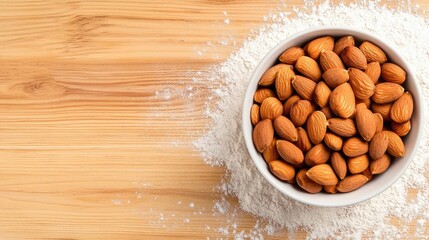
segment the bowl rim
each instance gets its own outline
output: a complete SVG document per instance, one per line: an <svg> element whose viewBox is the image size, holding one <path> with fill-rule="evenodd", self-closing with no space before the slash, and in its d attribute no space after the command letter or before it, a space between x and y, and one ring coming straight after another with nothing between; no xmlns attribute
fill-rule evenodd
<svg viewBox="0 0 429 240"><path fill-rule="evenodd" d="M422 130L424 115L424 98L413 68L395 48L393 44L387 43L379 37L374 34L354 28L346 27L325 26L321 27L315 27L304 30L291 35L272 48L257 65L250 78L243 102L242 115L242 127L243 135L248 152L258 170L269 183L282 193L287 196L300 202L315 206L328 207L338 207L356 204L367 200L385 191L402 176L413 160L421 141L423 134ZM304 197L297 193L297 189L288 190L283 187L281 181L277 179L269 172L270 176L262 169L261 158L264 163L266 169L266 164L259 152L257 152L253 144L252 133L248 128L253 129L250 119L250 109L253 104L254 86L258 82L260 77L269 67L264 66L273 61L274 55L278 58L279 54L275 54L284 51L287 44L292 41L311 34L314 37L308 36L302 42L308 41L318 36L323 36L330 35L328 31L342 32L341 35L351 35L357 38L362 38L378 45L386 52L390 52L397 60L393 62L401 62L400 66L407 71L407 81L411 81L415 85L415 89L413 90L414 110L413 114L420 113L416 116L418 123L417 133L415 137L415 143L406 159L401 159L401 161L407 161L403 167L390 178L378 189L369 193L358 196L348 200L335 201L336 196L350 194L344 193L334 195L329 194L333 199L329 201L316 201L310 193ZM335 36L340 34L331 34Z"/></svg>

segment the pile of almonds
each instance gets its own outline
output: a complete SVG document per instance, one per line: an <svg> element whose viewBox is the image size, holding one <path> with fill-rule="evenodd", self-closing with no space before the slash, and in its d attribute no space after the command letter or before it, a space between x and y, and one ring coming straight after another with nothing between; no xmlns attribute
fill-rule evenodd
<svg viewBox="0 0 429 240"><path fill-rule="evenodd" d="M393 158L403 157L405 152L402 137L406 136L411 128L411 119L413 111L413 99L411 94L405 91L402 85L406 79L406 72L399 66L390 62L382 49L368 41L363 41L358 47L353 36L346 36L336 39L330 36L325 36L310 41L303 47L292 47L283 52L279 58L280 63L268 69L260 79L258 88L254 95L254 103L251 109L251 121L254 126L253 139L255 147L263 156L273 174L281 180L292 184L296 184L309 193L317 193L323 190L328 193L349 192L357 189L373 178L373 174L380 174L387 170Z"/></svg>

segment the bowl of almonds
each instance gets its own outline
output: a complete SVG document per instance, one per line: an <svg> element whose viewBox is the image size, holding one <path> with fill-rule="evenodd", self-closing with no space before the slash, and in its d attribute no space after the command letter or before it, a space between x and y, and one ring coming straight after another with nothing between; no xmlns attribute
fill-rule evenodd
<svg viewBox="0 0 429 240"><path fill-rule="evenodd" d="M252 75L244 100L242 117L243 133L247 148L253 161L260 172L273 186L284 194L301 202L313 205L334 207L359 203L377 195L387 189L402 175L413 159L422 137L423 111L423 96L411 68L397 50L390 44L372 34L347 28L325 27L315 28L296 34L285 40L272 49L259 64Z"/></svg>

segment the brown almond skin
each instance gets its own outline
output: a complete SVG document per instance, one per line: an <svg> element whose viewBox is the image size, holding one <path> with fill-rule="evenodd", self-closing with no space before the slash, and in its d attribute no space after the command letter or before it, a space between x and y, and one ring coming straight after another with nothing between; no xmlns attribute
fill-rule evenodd
<svg viewBox="0 0 429 240"><path fill-rule="evenodd" d="M371 107L371 102L370 98L362 99L355 98L357 99L355 99L356 105L357 107L357 105L362 103L366 106L365 107L369 109L370 105Z"/></svg>
<svg viewBox="0 0 429 240"><path fill-rule="evenodd" d="M269 98L264 99L260 107L260 111L261 119L272 119L272 120L281 115L282 115L283 111L283 106L281 102L276 98L272 97L267 97Z"/></svg>
<svg viewBox="0 0 429 240"><path fill-rule="evenodd" d="M390 111L390 118L394 121L398 123L404 123L410 120L412 116L414 104L413 106L413 99L410 93L406 92L398 99L394 102Z"/></svg>
<svg viewBox="0 0 429 240"><path fill-rule="evenodd" d="M330 118L332 119L328 119L328 128L333 132L338 135L342 137L351 137L357 134L356 126L354 121L350 119L336 118Z"/></svg>
<svg viewBox="0 0 429 240"><path fill-rule="evenodd" d="M383 104L393 102L401 97L404 93L404 88L400 85L395 83L385 82L384 83L380 83L376 85L375 89L374 94L371 98L373 101L379 104Z"/></svg>
<svg viewBox="0 0 429 240"><path fill-rule="evenodd" d="M328 148L329 148L332 150L337 151L341 150L343 142L342 138L333 133L328 133L330 132L326 133L324 138L324 142Z"/></svg>
<svg viewBox="0 0 429 240"><path fill-rule="evenodd" d="M393 121L392 121L391 125L392 131L396 133L399 136L403 137L407 135L411 129L411 121L408 121L404 123L397 123Z"/></svg>
<svg viewBox="0 0 429 240"><path fill-rule="evenodd" d="M330 36L325 36L323 37L317 38L309 42L307 47L306 51L308 55L309 56L315 60L319 60L319 56L323 50L333 50L334 48L334 38Z"/></svg>
<svg viewBox="0 0 429 240"><path fill-rule="evenodd" d="M406 72L399 66L393 63L385 63L381 65L381 76L385 81L394 83L401 84L405 81L406 77Z"/></svg>
<svg viewBox="0 0 429 240"><path fill-rule="evenodd" d="M284 140L278 140L276 143L276 147L278 152L282 159L283 159L287 162L293 165L297 165L301 164L304 160L304 156L301 150L292 143L288 141Z"/></svg>
<svg viewBox="0 0 429 240"><path fill-rule="evenodd" d="M373 160L370 164L370 170L372 174L380 174L386 171L389 166L390 166L391 160L390 156L386 154L385 154L381 156L383 157Z"/></svg>
<svg viewBox="0 0 429 240"><path fill-rule="evenodd" d="M340 179L344 179L347 174L347 164L345 160L342 155L338 152L333 152L330 158L331 164L335 172Z"/></svg>
<svg viewBox="0 0 429 240"><path fill-rule="evenodd" d="M356 68L349 68L348 72L349 76L349 82L351 86L356 97L360 99L364 99L369 98L373 95L375 90L375 86L371 79L362 71Z"/></svg>
<svg viewBox="0 0 429 240"><path fill-rule="evenodd" d="M287 117L283 116L278 116L274 121L273 123L275 131L281 138L289 141L294 142L298 140L298 134L296 129L293 123Z"/></svg>
<svg viewBox="0 0 429 240"><path fill-rule="evenodd" d="M297 75L292 81L292 85L295 90L299 96L303 99L308 100L313 100L315 88L316 88L316 83L310 79L308 78Z"/></svg>
<svg viewBox="0 0 429 240"><path fill-rule="evenodd" d="M340 57L335 53L333 51L327 50L322 50L320 54L319 61L321 67L323 71L334 68L339 68L343 69L345 68Z"/></svg>
<svg viewBox="0 0 429 240"><path fill-rule="evenodd" d="M337 193L336 185L327 185L323 186L323 188L325 191L325 192L333 194Z"/></svg>
<svg viewBox="0 0 429 240"><path fill-rule="evenodd" d="M358 131L363 139L366 141L370 141L373 137L375 135L376 129L376 120L374 117L373 113L364 105L365 107L361 108L357 108L356 111L355 120Z"/></svg>
<svg viewBox="0 0 429 240"><path fill-rule="evenodd" d="M346 69L338 68L332 68L327 70L322 74L322 78L326 81L324 82L331 88L335 88L344 83L348 81L349 79L348 71Z"/></svg>
<svg viewBox="0 0 429 240"><path fill-rule="evenodd" d="M253 104L251 108L251 122L254 127L260 120L259 105L255 104Z"/></svg>
<svg viewBox="0 0 429 240"><path fill-rule="evenodd" d="M321 79L322 73L322 72L317 62L313 59L307 56L303 56L299 58L295 64L295 69L303 75L308 78L316 82L317 82Z"/></svg>
<svg viewBox="0 0 429 240"><path fill-rule="evenodd" d="M369 64L368 62L367 68L365 71L365 72L370 78L373 82L375 84L378 82L381 74L381 66L379 62L370 62Z"/></svg>
<svg viewBox="0 0 429 240"><path fill-rule="evenodd" d="M320 111L314 111L309 117L307 121L307 131L310 141L314 144L318 144L322 142L326 133L327 125L327 120L325 115Z"/></svg>
<svg viewBox="0 0 429 240"><path fill-rule="evenodd" d="M371 171L369 167L368 168L364 170L361 174L368 178L368 182L369 181L373 178L373 173L372 175Z"/></svg>
<svg viewBox="0 0 429 240"><path fill-rule="evenodd" d="M293 70L286 66L279 69L275 83L275 87L277 95L280 100L284 100L288 98L293 94L292 81L295 77Z"/></svg>
<svg viewBox="0 0 429 240"><path fill-rule="evenodd" d="M377 133L383 130L384 125L384 121L382 115L378 113L374 113L374 117L376 122L376 133Z"/></svg>
<svg viewBox="0 0 429 240"><path fill-rule="evenodd" d="M274 137L274 130L272 122L269 118L264 120L260 121L255 127L253 131L253 141L256 149L260 152L264 152L271 143Z"/></svg>
<svg viewBox="0 0 429 240"><path fill-rule="evenodd" d="M306 191L310 193L317 193L321 191L322 189L322 185L319 184L310 179L306 174L307 170L306 169L302 169L297 173L296 177L296 181L298 185L299 186Z"/></svg>
<svg viewBox="0 0 429 240"><path fill-rule="evenodd" d="M298 59L300 57L305 55L305 53L303 49L299 47L291 47L285 51L280 55L279 60L283 63L291 65L294 65Z"/></svg>
<svg viewBox="0 0 429 240"><path fill-rule="evenodd" d="M385 104L379 104L373 103L371 106L371 110L375 113L379 113L383 118L384 122L391 121L390 114L391 109L392 105L391 103Z"/></svg>
<svg viewBox="0 0 429 240"><path fill-rule="evenodd" d="M338 183L338 179L334 172L332 168L329 164L320 164L310 168L306 173L307 176L311 179L317 183L321 185L335 185Z"/></svg>
<svg viewBox="0 0 429 240"><path fill-rule="evenodd" d="M381 131L381 132L376 133L369 145L369 154L372 160L373 159L377 159L384 155L387 150L388 144L388 136L386 132L385 131Z"/></svg>
<svg viewBox="0 0 429 240"><path fill-rule="evenodd" d="M357 174L362 172L369 167L369 159L367 154L366 154L356 157L349 158L347 163L349 171L352 174Z"/></svg>
<svg viewBox="0 0 429 240"><path fill-rule="evenodd" d="M296 146L304 153L308 152L312 147L311 141L310 141L307 133L306 130L301 127L298 127L297 130L298 135L298 139L296 143Z"/></svg>
<svg viewBox="0 0 429 240"><path fill-rule="evenodd" d="M332 118L334 115L332 111L329 106L327 106L325 107L320 109L321 112L324 113L324 114L328 120L329 119Z"/></svg>
<svg viewBox="0 0 429 240"><path fill-rule="evenodd" d="M337 188L338 191L341 192L345 193L346 192L350 192L355 190L363 186L368 180L368 178L362 174L357 174L355 175L351 175L346 177L338 183Z"/></svg>
<svg viewBox="0 0 429 240"><path fill-rule="evenodd" d="M333 50L337 55L341 55L340 54L345 48L349 46L353 46L355 45L355 41L353 37L354 36L345 36L336 41L336 42L334 46L334 50Z"/></svg>
<svg viewBox="0 0 429 240"><path fill-rule="evenodd" d="M360 49L354 46L348 46L341 52L340 56L343 61L345 65L351 68L355 68L359 69L364 70L367 68L367 61L365 56Z"/></svg>
<svg viewBox="0 0 429 240"><path fill-rule="evenodd" d="M356 157L364 154L368 152L368 142L365 141L357 137L353 137L346 140L343 145L343 153L348 157Z"/></svg>
<svg viewBox="0 0 429 240"><path fill-rule="evenodd" d="M280 159L280 156L278 152L276 147L276 143L277 139L274 137L271 143L263 152L263 156L264 160L268 163L274 160L276 160Z"/></svg>
<svg viewBox="0 0 429 240"><path fill-rule="evenodd" d="M324 81L320 81L316 86L314 93L314 100L317 105L322 108L327 106L329 102L329 99L331 92L330 88L328 87Z"/></svg>
<svg viewBox="0 0 429 240"><path fill-rule="evenodd" d="M391 131L386 131L388 135L388 144L387 153L393 156L394 157L403 157L405 152L405 148L402 140L397 134Z"/></svg>
<svg viewBox="0 0 429 240"><path fill-rule="evenodd" d="M292 67L292 66L284 64L278 64L268 69L262 76L258 84L261 86L269 86L273 85L276 79L277 75L279 69L285 66L287 66Z"/></svg>
<svg viewBox="0 0 429 240"><path fill-rule="evenodd" d="M309 101L305 100L299 100L293 105L290 111L290 119L294 124L297 127L304 125L307 120L307 118L311 112L312 110L311 104Z"/></svg>
<svg viewBox="0 0 429 240"><path fill-rule="evenodd" d="M288 181L292 180L295 176L295 171L294 167L289 164L279 160L275 160L268 163L271 173L273 173L275 176L284 181Z"/></svg>
<svg viewBox="0 0 429 240"><path fill-rule="evenodd" d="M319 143L321 144L316 145L309 150L306 154L304 160L306 165L310 166L314 166L320 164L326 163L329 159L330 155L330 149L328 149L323 143Z"/></svg>
<svg viewBox="0 0 429 240"><path fill-rule="evenodd" d="M273 90L266 88L260 88L255 92L254 97L254 101L260 104L262 103L265 98L272 97L277 97L275 92Z"/></svg>
<svg viewBox="0 0 429 240"><path fill-rule="evenodd" d="M351 116L355 111L355 97L353 91L349 83L344 83L334 89L331 94L329 100L329 105L334 114L343 118L347 118Z"/></svg>
<svg viewBox="0 0 429 240"><path fill-rule="evenodd" d="M291 107L298 101L302 99L297 95L292 95L292 96L288 98L285 102L283 106L283 115L287 117L289 117Z"/></svg>
<svg viewBox="0 0 429 240"><path fill-rule="evenodd" d="M364 41L360 46L359 48L365 56L367 60L367 62L378 62L381 64L386 62L387 61L387 57L383 50L378 47L378 46L370 42L366 41Z"/></svg>

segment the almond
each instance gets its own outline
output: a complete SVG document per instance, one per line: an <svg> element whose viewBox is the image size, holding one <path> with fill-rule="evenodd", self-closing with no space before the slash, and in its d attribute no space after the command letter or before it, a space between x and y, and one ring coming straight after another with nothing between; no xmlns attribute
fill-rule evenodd
<svg viewBox="0 0 429 240"><path fill-rule="evenodd" d="M280 62L291 65L294 65L298 59L300 57L305 55L305 53L303 49L299 47L291 47L282 53L279 58Z"/></svg>
<svg viewBox="0 0 429 240"><path fill-rule="evenodd" d="M332 92L329 99L329 104L331 109L336 115L341 117L346 118L350 117L355 111L355 97L353 91L349 83L344 83L335 88Z"/></svg>
<svg viewBox="0 0 429 240"><path fill-rule="evenodd" d="M314 93L316 87L316 83L310 79L297 75L292 81L292 85L295 90L302 99L309 100L309 101L313 99Z"/></svg>
<svg viewBox="0 0 429 240"><path fill-rule="evenodd" d="M318 144L323 141L325 134L326 134L327 122L326 116L320 111L314 111L309 117L307 121L307 131L310 141L314 144Z"/></svg>
<svg viewBox="0 0 429 240"><path fill-rule="evenodd" d="M321 51L326 50L333 50L334 48L334 38L330 36L325 36L323 37L322 37L315 39L308 43L308 47L307 47L306 51L311 58L318 61Z"/></svg>
<svg viewBox="0 0 429 240"><path fill-rule="evenodd" d="M333 117L333 113L330 108L331 107L327 106L325 107L320 109L321 112L325 115L327 119L329 119Z"/></svg>
<svg viewBox="0 0 429 240"><path fill-rule="evenodd" d="M288 141L284 140L278 140L276 143L276 147L278 152L282 159L283 159L287 162L293 165L297 165L303 162L304 160L304 156L301 150L292 143Z"/></svg>
<svg viewBox="0 0 429 240"><path fill-rule="evenodd" d="M284 181L288 181L293 179L295 176L295 171L294 167L289 164L282 161L276 160L269 162L269 166L270 170L275 176Z"/></svg>
<svg viewBox="0 0 429 240"><path fill-rule="evenodd" d="M306 77L307 77L316 82L318 82L320 79L322 75L321 69L320 69L318 64L315 60L311 58L306 56L303 56L299 58L295 64L295 67L297 71L298 71Z"/></svg>
<svg viewBox="0 0 429 240"><path fill-rule="evenodd" d="M369 145L369 154L372 160L373 159L377 159L384 155L387 150L388 144L388 136L386 132L385 131L381 131L381 132L376 133L374 137L371 141Z"/></svg>
<svg viewBox="0 0 429 240"><path fill-rule="evenodd" d="M390 116L391 106L392 108L392 103L384 104L377 104L375 103L371 105L371 110L375 113L379 113L382 117L384 121L389 121L391 120Z"/></svg>
<svg viewBox="0 0 429 240"><path fill-rule="evenodd" d="M330 158L331 164L335 172L340 179L344 179L347 173L347 164L345 160L339 152L333 152Z"/></svg>
<svg viewBox="0 0 429 240"><path fill-rule="evenodd" d="M385 81L394 83L401 84L405 81L406 77L406 73L402 68L397 65L393 63L383 63L381 67L381 76Z"/></svg>
<svg viewBox="0 0 429 240"><path fill-rule="evenodd" d="M302 169L297 173L296 177L296 181L299 186L306 191L310 193L317 193L321 191L323 186L317 183L312 180L306 175L307 171L306 169Z"/></svg>
<svg viewBox="0 0 429 240"><path fill-rule="evenodd" d="M261 104L265 98L272 97L276 97L276 93L272 90L267 88L261 88L257 90L256 91L254 95L254 101Z"/></svg>
<svg viewBox="0 0 429 240"><path fill-rule="evenodd" d="M370 98L362 99L355 98L356 106L360 104L364 104L366 108L369 108L371 104L371 102Z"/></svg>
<svg viewBox="0 0 429 240"><path fill-rule="evenodd" d="M289 141L294 142L298 140L298 134L296 129L293 123L286 117L282 116L278 116L274 121L274 127L275 131L281 138Z"/></svg>
<svg viewBox="0 0 429 240"><path fill-rule="evenodd" d="M274 137L270 145L263 151L263 155L264 159L267 163L271 162L271 161L280 159L280 155L279 155L276 147L276 143L277 139Z"/></svg>
<svg viewBox="0 0 429 240"><path fill-rule="evenodd" d="M328 86L332 88L335 88L340 85L348 81L349 79L348 71L346 69L338 68L333 68L325 71L322 76Z"/></svg>
<svg viewBox="0 0 429 240"><path fill-rule="evenodd" d="M342 62L342 61L338 55L332 51L328 50L322 50L320 54L319 62L322 69L324 71L335 68L343 69L345 68L343 63Z"/></svg>
<svg viewBox="0 0 429 240"><path fill-rule="evenodd" d="M345 36L336 41L336 42L334 46L334 50L333 50L337 55L341 55L340 54L346 47L350 46L354 46L355 44L354 38L351 36Z"/></svg>
<svg viewBox="0 0 429 240"><path fill-rule="evenodd" d="M283 106L281 102L276 98L272 97L267 97L269 98L264 99L260 107L260 111L261 119L274 119L279 116L283 113Z"/></svg>
<svg viewBox="0 0 429 240"><path fill-rule="evenodd" d="M348 46L342 51L340 55L342 59L346 66L359 69L364 70L367 68L367 61L365 56L360 49L354 46Z"/></svg>
<svg viewBox="0 0 429 240"><path fill-rule="evenodd" d="M386 154L385 154L380 157L380 158L373 160L370 164L370 169L372 174L380 174L386 171L389 166L390 166L391 160L390 156Z"/></svg>
<svg viewBox="0 0 429 240"><path fill-rule="evenodd" d="M370 97L374 94L375 86L371 79L362 71L356 68L349 68L348 72L349 76L349 82L351 86L356 97L360 99L365 99Z"/></svg>
<svg viewBox="0 0 429 240"><path fill-rule="evenodd" d="M338 179L335 174L333 170L329 164L321 164L314 166L307 171L306 174L310 179L321 185L335 185L338 183Z"/></svg>
<svg viewBox="0 0 429 240"><path fill-rule="evenodd" d="M279 69L285 66L292 67L292 66L284 64L278 64L268 69L262 76L258 84L261 86L269 86L273 84L275 82Z"/></svg>
<svg viewBox="0 0 429 240"><path fill-rule="evenodd" d="M364 154L368 152L368 143L357 137L353 137L346 140L343 145L343 152L346 156L351 157L356 157Z"/></svg>
<svg viewBox="0 0 429 240"><path fill-rule="evenodd" d="M377 83L380 77L381 73L381 67L379 62L370 62L372 63L368 63L367 68L365 71L365 72L370 78L373 82L375 84Z"/></svg>
<svg viewBox="0 0 429 240"><path fill-rule="evenodd" d="M394 102L390 111L390 116L392 120L398 123L404 123L410 120L413 112L413 99L410 93L406 92L398 99Z"/></svg>
<svg viewBox="0 0 429 240"><path fill-rule="evenodd" d="M331 92L330 88L326 85L324 81L320 81L316 86L315 90L314 91L314 100L316 104L322 108L328 105L329 99Z"/></svg>
<svg viewBox="0 0 429 240"><path fill-rule="evenodd" d="M411 129L411 121L408 121L404 123L400 123L392 122L391 125L392 131L396 133L397 134L402 137L407 135Z"/></svg>
<svg viewBox="0 0 429 240"><path fill-rule="evenodd" d="M342 137L350 137L354 136L357 132L356 127L354 121L350 119L336 118L332 118L328 120L328 128L332 131L338 135Z"/></svg>
<svg viewBox="0 0 429 240"><path fill-rule="evenodd" d="M327 185L323 186L323 188L325 191L325 192L333 194L337 193L336 185Z"/></svg>
<svg viewBox="0 0 429 240"><path fill-rule="evenodd" d="M364 105L365 107L363 108L357 108L356 113L355 120L358 131L362 137L365 141L370 141L373 137L376 131L376 120L374 117L373 113Z"/></svg>
<svg viewBox="0 0 429 240"><path fill-rule="evenodd" d="M309 101L305 100L299 100L293 105L290 111L290 119L294 124L297 127L304 125L307 120L307 118L311 112L312 110L311 104Z"/></svg>
<svg viewBox="0 0 429 240"><path fill-rule="evenodd" d="M330 150L322 143L313 147L306 153L305 158L304 160L306 165L311 166L317 165L320 164L325 163L329 160L330 154Z"/></svg>
<svg viewBox="0 0 429 240"><path fill-rule="evenodd" d="M288 98L292 95L293 91L293 89L291 85L292 80L295 76L294 72L290 68L286 66L279 69L275 83L275 87L277 95L280 100L284 100Z"/></svg>
<svg viewBox="0 0 429 240"><path fill-rule="evenodd" d="M298 135L298 139L296 143L296 146L304 153L308 152L312 147L312 145L308 137L306 130L301 127L298 127L297 130Z"/></svg>
<svg viewBox="0 0 429 240"><path fill-rule="evenodd" d="M387 57L383 50L379 48L379 47L372 43L367 41L364 41L360 46L359 48L365 56L367 60L367 62L378 62L381 64L386 62L387 61Z"/></svg>
<svg viewBox="0 0 429 240"><path fill-rule="evenodd" d="M253 131L253 141L256 149L261 153L267 149L267 148L271 143L274 137L274 130L271 119L266 119L261 121L255 126L255 127Z"/></svg>
<svg viewBox="0 0 429 240"><path fill-rule="evenodd" d="M345 178L339 182L337 186L337 190L344 193L353 191L363 186L368 180L369 179L365 176L361 174L355 174L357 175L352 175Z"/></svg>
<svg viewBox="0 0 429 240"><path fill-rule="evenodd" d="M373 178L373 173L372 175L371 171L369 166L368 168L364 170L361 174L368 178L368 182L369 181Z"/></svg>
<svg viewBox="0 0 429 240"><path fill-rule="evenodd" d="M363 171L369 167L369 159L367 155L366 154L356 157L349 158L347 165L350 172L350 173L355 174L363 172Z"/></svg>
<svg viewBox="0 0 429 240"><path fill-rule="evenodd" d="M382 115L379 113L374 113L374 117L376 122L376 133L377 133L383 130L384 125L384 121Z"/></svg>
<svg viewBox="0 0 429 240"><path fill-rule="evenodd" d="M342 138L333 133L326 133L325 137L324 138L324 142L328 148L333 149L331 150L337 151L341 150L343 142Z"/></svg>
<svg viewBox="0 0 429 240"><path fill-rule="evenodd" d="M283 115L288 117L290 113L290 110L292 106L293 105L298 101L302 99L297 95L292 95L294 96L289 97L285 102L283 106Z"/></svg>
<svg viewBox="0 0 429 240"><path fill-rule="evenodd" d="M253 104L251 108L251 122L254 127L260 120L259 107L259 105L255 104L254 104Z"/></svg>
<svg viewBox="0 0 429 240"><path fill-rule="evenodd" d="M405 152L405 148L402 140L397 134L391 131L386 131L388 135L388 144L387 153L393 156L394 157L403 157Z"/></svg>
<svg viewBox="0 0 429 240"><path fill-rule="evenodd" d="M393 102L402 96L404 92L404 88L400 85L395 83L385 82L384 83L380 83L376 85L375 89L374 94L371 98L374 102L381 104Z"/></svg>

